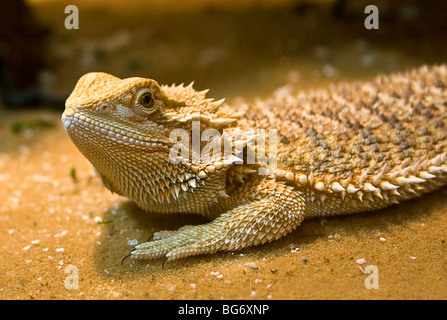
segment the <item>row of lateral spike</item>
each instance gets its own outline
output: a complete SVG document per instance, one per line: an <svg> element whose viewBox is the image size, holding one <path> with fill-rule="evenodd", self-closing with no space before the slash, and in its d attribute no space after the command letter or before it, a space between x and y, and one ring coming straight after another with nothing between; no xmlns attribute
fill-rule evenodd
<svg viewBox="0 0 447 320"><path fill-rule="evenodd" d="M402 169L393 170L384 175L383 171L373 176L368 176L368 172L366 169L355 183L352 179L344 179L336 181L330 178L325 181L320 180L311 173L307 175L303 173L296 173L289 171L280 169L276 169L273 174L276 179L292 182L302 186L311 186L317 191L331 193L355 194L359 191L373 194L381 197L382 191L390 191L397 194L396 190L407 185L416 185L438 177L447 172L447 151L431 159L420 162L410 166L407 166Z"/></svg>

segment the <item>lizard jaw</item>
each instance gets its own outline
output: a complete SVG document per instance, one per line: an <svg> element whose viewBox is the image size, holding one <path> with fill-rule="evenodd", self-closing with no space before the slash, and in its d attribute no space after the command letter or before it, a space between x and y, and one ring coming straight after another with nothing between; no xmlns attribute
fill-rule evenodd
<svg viewBox="0 0 447 320"><path fill-rule="evenodd" d="M144 136L129 128L121 128L111 122L107 122L102 119L101 120L97 120L80 112L76 112L72 109L66 109L62 115L61 119L64 129L72 140L77 139L79 135L74 131L84 131L83 135L100 135L105 139L109 139L115 143L127 146L158 147L162 147L168 149L172 147L172 142L159 140L145 135Z"/></svg>

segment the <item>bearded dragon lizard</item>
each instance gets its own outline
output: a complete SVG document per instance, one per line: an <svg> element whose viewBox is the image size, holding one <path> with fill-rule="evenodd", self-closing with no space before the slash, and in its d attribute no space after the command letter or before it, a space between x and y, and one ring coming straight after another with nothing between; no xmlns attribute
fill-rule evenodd
<svg viewBox="0 0 447 320"><path fill-rule="evenodd" d="M81 78L66 102L62 123L71 140L93 165L105 186L112 191L135 201L138 206L150 212L199 214L209 217L210 222L202 225L186 226L174 231L162 231L155 233L151 241L139 244L128 254L133 258L144 259L163 258L167 260L225 250L235 250L276 240L294 230L304 219L377 210L432 191L447 183L447 67L443 65L421 68L398 74L377 77L372 81L337 85L328 89L278 97L237 105L229 105L206 97L206 91L198 92L190 85L168 86L160 85L154 80L136 77L123 79L104 73L88 73ZM182 143L172 137L172 132L183 132L190 136L196 133L204 135L211 130L233 143L239 154L235 156L217 152L191 160L192 151L181 156L172 151ZM247 162L249 150L261 150L253 141L261 141L256 131L276 129L276 139L268 137L269 143L276 141L275 166L261 161ZM192 139L181 140L184 147L192 147ZM255 135L236 135L238 127L243 132L255 132ZM204 148L210 140L200 140L200 148ZM262 168L269 170L267 174L259 174Z"/></svg>

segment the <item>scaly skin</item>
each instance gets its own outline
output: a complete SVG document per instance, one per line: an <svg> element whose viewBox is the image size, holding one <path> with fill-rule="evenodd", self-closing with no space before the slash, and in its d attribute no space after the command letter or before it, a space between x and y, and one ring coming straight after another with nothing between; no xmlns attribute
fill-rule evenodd
<svg viewBox="0 0 447 320"><path fill-rule="evenodd" d="M447 66L432 66L390 76L380 76L370 82L339 85L328 90L272 98L265 101L231 106L205 97L206 92L196 92L191 86L160 86L153 80L141 78L120 79L104 73L89 73L81 78L66 103L66 109L62 117L64 128L74 143L93 165L107 188L132 200L149 212L202 214L212 219L208 224L183 227L176 231L162 231L155 234L153 240L136 246L130 254L132 258L159 258L171 259L225 250L235 250L275 240L289 233L307 218L376 210L432 191L447 183ZM198 122L200 135L213 128L219 133L227 132L219 142L233 142L237 150L243 150L244 163L235 163L236 157L213 152L194 158L192 153L170 159L169 155L174 146L186 146L195 151L190 140L169 139L171 133L182 128L191 138ZM260 157L250 164L247 155L250 150L259 150L257 129L277 129L277 164L269 167ZM261 169L271 168L268 175L259 174ZM199 148L204 149L208 142L202 141ZM240 128L244 133L238 134L236 128Z"/></svg>

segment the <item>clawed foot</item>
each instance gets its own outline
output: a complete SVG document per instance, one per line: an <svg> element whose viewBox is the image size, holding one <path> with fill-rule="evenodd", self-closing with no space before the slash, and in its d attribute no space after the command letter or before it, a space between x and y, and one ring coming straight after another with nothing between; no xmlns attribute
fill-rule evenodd
<svg viewBox="0 0 447 320"><path fill-rule="evenodd" d="M166 261L188 256L217 251L221 246L218 245L219 241L214 240L214 233L209 234L203 233L207 229L207 225L193 226L188 225L173 231L163 231L157 232L151 236L149 240L136 246L122 259L121 264L129 257L136 259L150 259L163 258L162 267L163 268Z"/></svg>
<svg viewBox="0 0 447 320"><path fill-rule="evenodd" d="M123 260L129 257L136 259L148 259L163 258L163 265L168 261L189 256L212 253L222 250L228 250L232 251L251 246L265 243L279 238L287 234L298 226L304 218L304 201L301 194L292 188L281 183L272 184L267 182L265 187L271 194L267 197L234 208L206 224L192 226L188 225L174 231L163 231L155 233L150 241L138 245L125 256Z"/></svg>

